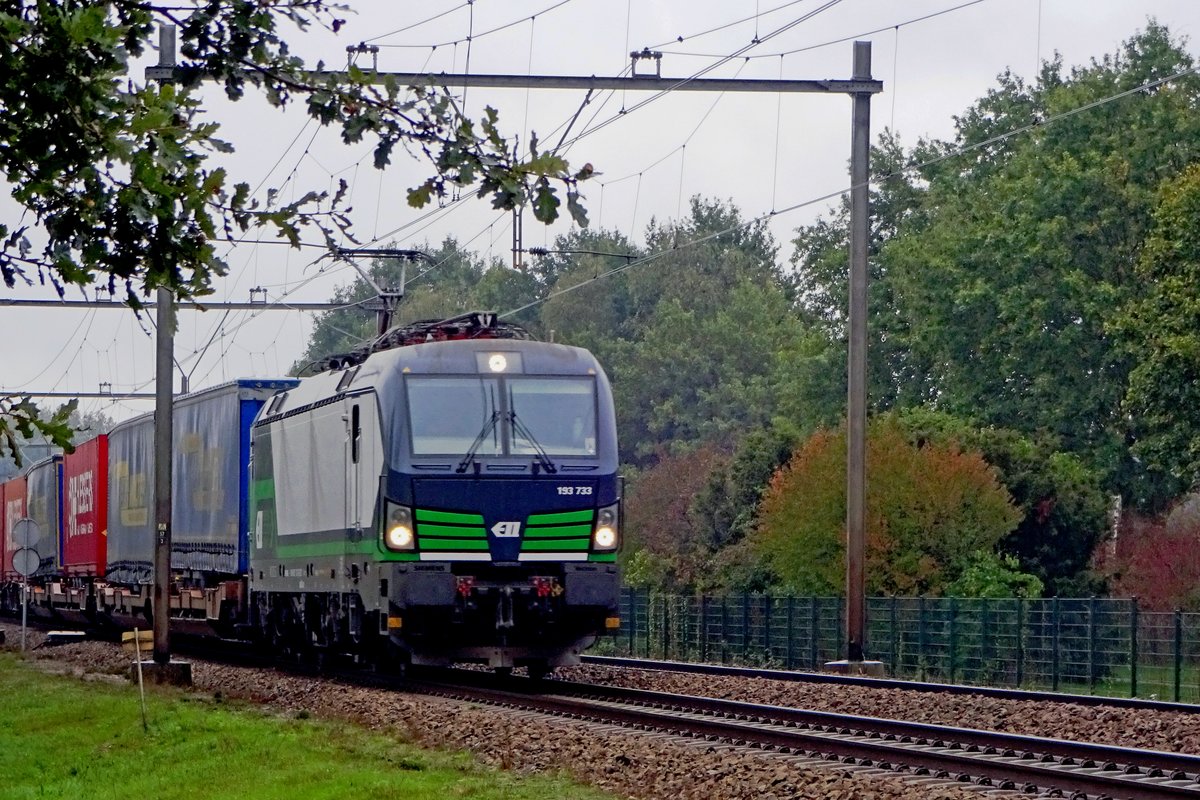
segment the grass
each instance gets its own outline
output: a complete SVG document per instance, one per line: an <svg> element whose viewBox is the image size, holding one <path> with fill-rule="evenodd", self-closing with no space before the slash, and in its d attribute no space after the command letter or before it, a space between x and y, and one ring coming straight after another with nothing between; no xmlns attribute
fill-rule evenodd
<svg viewBox="0 0 1200 800"><path fill-rule="evenodd" d="M482 767L468 755L423 750L388 735L370 732L348 723L309 718L304 712L285 718L257 707L168 690L148 691L150 730L143 732L135 687L44 674L14 655L0 653L0 798L7 800L76 800L128 800L132 798L230 800L390 800L452 800L457 797L484 800L531 800L556 797L602 800L610 796L553 776L521 776Z"/></svg>

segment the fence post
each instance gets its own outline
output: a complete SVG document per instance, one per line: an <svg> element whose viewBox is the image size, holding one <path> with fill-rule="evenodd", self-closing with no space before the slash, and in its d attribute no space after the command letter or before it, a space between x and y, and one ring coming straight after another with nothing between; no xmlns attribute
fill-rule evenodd
<svg viewBox="0 0 1200 800"><path fill-rule="evenodd" d="M809 668L815 672L818 668L818 643L819 607L820 599L814 596L810 600L809 650Z"/></svg>
<svg viewBox="0 0 1200 800"><path fill-rule="evenodd" d="M669 660L669 655L670 631L669 595L663 594L661 598L662 602L662 656L663 660Z"/></svg>
<svg viewBox="0 0 1200 800"><path fill-rule="evenodd" d="M949 606L948 637L949 664L947 673L949 683L955 683L955 668L957 653L957 598L951 597L948 601Z"/></svg>
<svg viewBox="0 0 1200 800"><path fill-rule="evenodd" d="M1057 596L1052 599L1052 691L1058 691L1059 687L1060 673L1060 626L1061 626L1059 598Z"/></svg>
<svg viewBox="0 0 1200 800"><path fill-rule="evenodd" d="M1138 596L1132 596L1130 603L1130 618L1129 622L1130 632L1130 698L1136 698L1138 694L1138 684L1139 638L1138 634L1139 622Z"/></svg>
<svg viewBox="0 0 1200 800"><path fill-rule="evenodd" d="M700 613L701 617L699 626L700 630L700 662L707 662L708 658L708 639L709 635L708 620L708 607L709 599L707 595L702 595L700 599L701 603Z"/></svg>
<svg viewBox="0 0 1200 800"><path fill-rule="evenodd" d="M846 651L844 639L845 629L844 621L845 619L845 599L839 595L835 600L835 607L836 611L834 624L836 633L835 644L835 658L841 658Z"/></svg>
<svg viewBox="0 0 1200 800"><path fill-rule="evenodd" d="M629 618L629 657L636 658L636 641L637 619L637 592L636 588L631 588L629 592L629 607L630 611Z"/></svg>
<svg viewBox="0 0 1200 800"><path fill-rule="evenodd" d="M991 685L991 671L989 665L992 654L991 641L991 607L988 598L981 598L980 615L980 629L981 633L980 652L980 671L979 678L980 682L986 685Z"/></svg>
<svg viewBox="0 0 1200 800"><path fill-rule="evenodd" d="M728 649L729 640L728 633L728 596L723 594L721 604L722 659L722 663L727 664L729 660Z"/></svg>
<svg viewBox="0 0 1200 800"><path fill-rule="evenodd" d="M742 661L744 665L748 658L750 647L751 632L750 625L750 596L748 592L744 592L742 596Z"/></svg>
<svg viewBox="0 0 1200 800"><path fill-rule="evenodd" d="M922 682L927 680L926 664L927 658L927 628L926 605L926 599L923 595L918 598L918 650L920 655L918 661L919 673L919 678Z"/></svg>
<svg viewBox="0 0 1200 800"><path fill-rule="evenodd" d="M894 678L900 674L898 658L899 633L898 626L898 598L893 594L890 603L890 653L892 674Z"/></svg>
<svg viewBox="0 0 1200 800"><path fill-rule="evenodd" d="M764 649L766 653L766 657L768 661L774 661L774 656L772 649L771 625L772 619L772 600L770 594L764 594L762 603L763 615L764 637Z"/></svg>
<svg viewBox="0 0 1200 800"><path fill-rule="evenodd" d="M653 591L648 590L645 600L645 608L644 643L643 658L650 659L653 653L653 627L655 623L655 595Z"/></svg>
<svg viewBox="0 0 1200 800"><path fill-rule="evenodd" d="M786 619L787 625L786 648L786 654L785 661L787 669L794 669L794 632L795 600L794 596L789 594L787 598Z"/></svg>
<svg viewBox="0 0 1200 800"><path fill-rule="evenodd" d="M1097 671L1097 627L1095 623L1095 616L1097 599L1093 595L1088 602L1087 622L1088 640L1088 679L1089 693L1095 694Z"/></svg>
<svg viewBox="0 0 1200 800"><path fill-rule="evenodd" d="M1182 612L1179 608L1174 611L1174 691L1173 698L1175 702L1181 702L1181 684L1183 661L1183 639Z"/></svg>
<svg viewBox="0 0 1200 800"><path fill-rule="evenodd" d="M1021 688L1023 684L1024 670L1024 650L1025 628L1025 607L1024 598L1017 597L1016 634L1016 657L1015 684L1017 688Z"/></svg>

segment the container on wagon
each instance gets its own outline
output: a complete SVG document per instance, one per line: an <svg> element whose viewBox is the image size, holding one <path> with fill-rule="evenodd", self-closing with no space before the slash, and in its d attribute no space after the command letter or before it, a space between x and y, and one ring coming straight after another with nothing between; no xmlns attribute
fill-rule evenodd
<svg viewBox="0 0 1200 800"><path fill-rule="evenodd" d="M251 424L263 403L277 392L294 386L296 381L287 379L239 380L179 398L174 404L173 423L172 569L199 575L206 574L231 575L244 573L248 566L248 469ZM117 425L109 434L109 521L107 576L110 582L130 585L151 583L154 543L154 416L150 413Z"/></svg>
<svg viewBox="0 0 1200 800"><path fill-rule="evenodd" d="M0 516L3 528L3 548L2 581L15 581L19 577L13 567L13 556L17 548L13 536L13 528L16 522L25 516L26 500L26 479L22 476L8 481L0 486Z"/></svg>
<svg viewBox="0 0 1200 800"><path fill-rule="evenodd" d="M57 577L61 563L60 540L59 533L62 522L62 478L63 456L57 455L32 465L26 476L27 488L26 515L38 525L38 536L34 547L41 559L38 568L31 577L35 579Z"/></svg>
<svg viewBox="0 0 1200 800"><path fill-rule="evenodd" d="M63 511L62 572L65 577L102 577L106 570L108 503L108 436L101 435L78 446L74 452L63 457Z"/></svg>

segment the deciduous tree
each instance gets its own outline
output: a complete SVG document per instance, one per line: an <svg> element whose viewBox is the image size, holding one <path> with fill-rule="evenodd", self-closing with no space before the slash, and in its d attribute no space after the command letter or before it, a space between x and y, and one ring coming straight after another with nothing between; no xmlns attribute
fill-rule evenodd
<svg viewBox="0 0 1200 800"><path fill-rule="evenodd" d="M867 533L867 591L878 594L939 594L966 569L974 552L991 552L1020 519L1020 512L978 451L964 451L952 443L912 444L900 426L892 419L880 418L871 423L867 443L868 484ZM845 429L819 431L798 447L791 460L774 476L762 503L759 528L749 541L791 591L808 594L839 594L844 584L845 476Z"/></svg>

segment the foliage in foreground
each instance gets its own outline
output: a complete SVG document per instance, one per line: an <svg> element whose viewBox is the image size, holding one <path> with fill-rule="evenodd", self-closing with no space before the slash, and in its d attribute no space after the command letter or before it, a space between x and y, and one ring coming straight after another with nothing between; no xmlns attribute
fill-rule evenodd
<svg viewBox="0 0 1200 800"><path fill-rule="evenodd" d="M296 247L306 231L332 250L343 236L354 241L344 200L350 187L344 181L332 192L313 191L282 204L273 188L261 199L210 159L234 148L218 136L220 126L204 117L197 88L202 81L218 84L233 101L253 90L277 108L299 103L319 124L338 128L345 144L374 141L374 166L384 169L398 146L430 165L432 176L408 192L408 204L418 208L460 187L472 187L499 209L529 205L535 218L547 223L557 217L562 188L573 220L587 225L577 186L591 175L591 165L573 173L559 154L541 151L531 134L528 157L521 157L501 133L497 111L488 107L479 121L464 118L452 94L426 86L405 87L351 66L343 74L310 69L288 46L314 25L338 32L346 6L324 0L152 3L121 1L45 0L0 5L0 174L18 205L27 212L15 226L0 222L0 276L7 287L35 278L64 292L67 287L120 286L133 307L157 287L168 287L181 297L202 297L228 268L217 249L253 228L265 228ZM131 61L149 50L158 25L178 26L178 67L166 83L156 84L130 71ZM0 404L0 453L12 428L35 428L64 445L70 433L55 421L45 424L27 400Z"/></svg>

